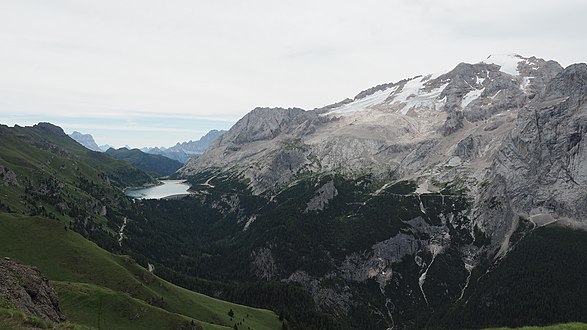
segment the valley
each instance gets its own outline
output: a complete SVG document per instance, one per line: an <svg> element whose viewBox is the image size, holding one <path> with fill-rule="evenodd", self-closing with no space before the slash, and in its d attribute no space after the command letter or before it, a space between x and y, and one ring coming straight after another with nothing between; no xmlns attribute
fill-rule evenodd
<svg viewBox="0 0 587 330"><path fill-rule="evenodd" d="M81 327L131 329L457 329L538 326L587 321L587 288L583 280L587 257L586 211L587 153L583 142L587 115L587 64L576 64L565 68L553 61L515 55L499 55L474 64L461 63L452 70L376 86L343 101L315 110L271 108L255 108L227 131L211 141L203 154L193 157L165 180L138 164L156 159L119 148L118 153L90 151L48 122L26 127L0 126L0 256L37 267L56 289L65 319Z"/></svg>

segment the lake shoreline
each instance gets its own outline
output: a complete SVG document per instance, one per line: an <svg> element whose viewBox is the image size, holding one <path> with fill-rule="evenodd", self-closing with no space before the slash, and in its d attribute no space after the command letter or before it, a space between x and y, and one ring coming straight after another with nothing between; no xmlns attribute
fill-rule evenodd
<svg viewBox="0 0 587 330"><path fill-rule="evenodd" d="M142 187L129 187L124 190L125 196L135 199L174 199L184 197L193 194L190 190L191 186L186 180L159 180L158 184L149 184Z"/></svg>

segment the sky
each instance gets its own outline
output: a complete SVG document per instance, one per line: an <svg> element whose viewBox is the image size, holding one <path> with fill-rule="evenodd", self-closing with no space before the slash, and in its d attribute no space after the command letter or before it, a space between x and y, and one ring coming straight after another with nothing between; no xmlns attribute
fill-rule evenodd
<svg viewBox="0 0 587 330"><path fill-rule="evenodd" d="M0 124L25 126L44 121L59 125L68 133L75 131L92 134L97 143L115 146L171 146L178 142L198 139L211 129L227 129L254 107L298 107L309 110L337 102L370 87L423 74L449 70L461 62L478 63L492 54L512 53L556 60L564 66L587 61L587 0L538 1L520 0L344 0L282 0L214 1L192 0L2 0L0 8Z"/></svg>

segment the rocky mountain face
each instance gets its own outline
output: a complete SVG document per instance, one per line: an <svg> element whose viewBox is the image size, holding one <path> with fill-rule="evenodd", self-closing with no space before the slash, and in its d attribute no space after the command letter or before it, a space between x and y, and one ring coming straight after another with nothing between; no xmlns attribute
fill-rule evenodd
<svg viewBox="0 0 587 330"><path fill-rule="evenodd" d="M450 71L411 78L370 88L349 99L316 110L256 108L240 120L202 155L189 161L179 172L206 193L223 178L242 181L253 194L277 203L275 215L291 211L283 206L296 197L284 196L305 186L313 192L304 205L294 207L297 221L309 218L334 220L328 228L335 237L346 237L355 219L369 221L380 230L342 249L342 243L328 249L330 237L314 238L326 252L325 260L332 265L324 273L292 268L293 259L279 259L288 254L279 241L270 240L250 254L252 268L262 279L278 279L298 284L308 290L322 310L333 315L344 315L355 309L362 291L352 287L376 282L381 295L375 309L389 327L406 321L464 299L472 276L488 269L488 264L504 257L520 239L522 231L555 222L574 227L586 228L587 195L584 188L587 184L586 151L583 139L586 131L587 65L577 64L564 68L554 61L516 55L497 55L475 64L461 63ZM276 219L263 222L263 212L243 210L237 198L231 210L241 209L236 220L248 233Z"/></svg>
<svg viewBox="0 0 587 330"><path fill-rule="evenodd" d="M169 148L160 148L156 147L152 148L148 147L142 149L143 152L160 155L185 163L189 160L190 157L199 155L205 152L206 149L219 137L227 131L222 130L211 130L200 139L195 141L181 142L176 143L176 145Z"/></svg>
<svg viewBox="0 0 587 330"><path fill-rule="evenodd" d="M524 58L517 55L499 55L476 64L462 63L449 72L422 76L376 87L360 93L354 99L311 111L296 109L255 109L238 122L200 157L189 162L180 172L186 176L205 171L229 172L250 181L250 188L257 194L286 186L302 173L340 173L353 178L369 172L384 182L412 179L417 181L421 193L439 191L433 182L448 182L459 176L473 195L485 200L495 191L494 183L502 176L509 184L528 181L527 174L519 176L520 164L513 164L515 156L525 155L524 165L540 178L547 171L568 173L566 189L571 193L574 176L570 171L584 171L579 164L584 154L579 150L582 134L582 114L578 109L585 94L581 91L582 66L573 66L564 70L558 63L535 58ZM529 205L548 203L548 195L526 204L516 212L540 212ZM545 145L544 138L553 139L548 146L527 154L511 148ZM568 151L554 154L555 146ZM485 181L491 183L489 189L481 189ZM572 201L562 204L577 205L574 196ZM538 164L546 168L536 172ZM558 182L552 178L546 185ZM495 240L505 239L501 233ZM553 108L559 109L555 117Z"/></svg>
<svg viewBox="0 0 587 330"><path fill-rule="evenodd" d="M104 152L111 148L115 148L114 147L107 144L103 144L105 145L101 145L99 146L100 150Z"/></svg>
<svg viewBox="0 0 587 330"><path fill-rule="evenodd" d="M3 301L11 305L15 308L30 316L34 316L46 320L54 322L63 322L65 318L59 307L59 300L57 294L47 279L35 268L17 263L7 258L0 259L0 301Z"/></svg>
<svg viewBox="0 0 587 330"><path fill-rule="evenodd" d="M587 201L585 190L587 168L583 165L587 156L585 146L581 142L585 134L587 110L586 103L587 64L577 64L568 67L550 80L527 105L517 110L517 115L511 128L493 157L485 179L488 184L488 188L480 191L478 207L475 213L480 221L479 225L492 235L494 243L502 243L500 253L505 253L510 236L518 225L517 221L518 215L522 215L538 226L557 221L573 227L587 228L585 220Z"/></svg>
<svg viewBox="0 0 587 330"><path fill-rule="evenodd" d="M103 151L96 143L92 135L88 134L83 134L79 132L75 131L73 133L69 134L70 137L80 144L89 149L93 151L97 151L99 152Z"/></svg>
<svg viewBox="0 0 587 330"><path fill-rule="evenodd" d="M563 69L558 64L534 58L525 59L514 56L501 56L494 59L503 65L493 64L493 57L477 64L461 64L449 72L418 77L376 87L360 93L352 100L346 100L325 108L308 111L297 109L255 109L238 122L201 157L187 164L182 171L186 176L209 168L233 172L251 181L251 186L257 194L290 182L294 175L305 171L315 173L334 171L352 175L368 172L377 174L382 178L390 177L399 178L422 173L428 165L439 168L454 157L489 159L492 154L484 151L484 146L494 146L504 134L494 134L497 127L512 121L512 110L521 108L545 88L545 83ZM475 149L483 151L484 155L456 155L463 147L457 148L458 144L465 145L474 132L479 142Z"/></svg>
<svg viewBox="0 0 587 330"><path fill-rule="evenodd" d="M227 131L223 130L211 130L203 136L198 140L194 141L191 140L187 142L178 143L174 146L168 149L176 151L182 150L187 154L191 155L196 154L200 154L204 153L207 148L218 138L223 135Z"/></svg>

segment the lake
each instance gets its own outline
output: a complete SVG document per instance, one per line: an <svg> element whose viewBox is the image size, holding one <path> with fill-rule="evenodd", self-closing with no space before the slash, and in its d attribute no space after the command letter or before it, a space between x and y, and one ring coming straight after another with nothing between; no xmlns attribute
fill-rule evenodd
<svg viewBox="0 0 587 330"><path fill-rule="evenodd" d="M183 180L160 180L161 184L156 186L141 188L129 189L125 192L127 196L138 199L159 199L168 197L176 195L184 195L189 194L188 190L191 186Z"/></svg>

